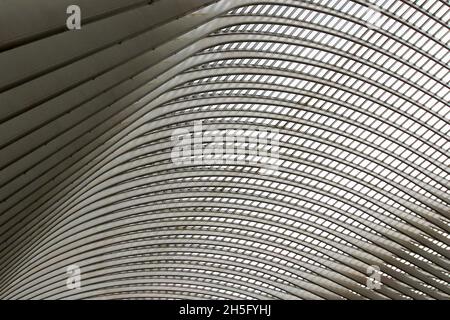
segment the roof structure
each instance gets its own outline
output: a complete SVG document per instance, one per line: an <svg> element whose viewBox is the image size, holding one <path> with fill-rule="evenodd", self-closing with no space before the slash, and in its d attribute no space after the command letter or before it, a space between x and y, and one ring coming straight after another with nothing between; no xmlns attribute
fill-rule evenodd
<svg viewBox="0 0 450 320"><path fill-rule="evenodd" d="M32 6L26 0L5 0L0 3L0 217L0 298L10 299L449 299L450 164L449 7L447 1L353 0L95 0L42 0ZM276 170L267 175L262 166L251 162L173 162L174 132L189 132L200 122L203 134L228 134L242 136L249 132L275 131L277 145L269 145L269 151L277 151ZM67 6L75 4L81 9L81 30L66 30ZM81 269L81 289L68 290L66 267L75 265ZM374 288L367 284L375 271L379 275Z"/></svg>

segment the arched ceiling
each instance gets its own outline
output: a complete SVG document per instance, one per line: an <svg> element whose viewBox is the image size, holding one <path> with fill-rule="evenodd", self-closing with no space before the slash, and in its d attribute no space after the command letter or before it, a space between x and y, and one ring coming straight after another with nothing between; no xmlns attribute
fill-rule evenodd
<svg viewBox="0 0 450 320"><path fill-rule="evenodd" d="M7 0L0 3L0 171L0 297L6 299L184 299L449 299L450 162L449 9L447 1L254 0L56 1ZM171 157L173 131L191 128L200 120L207 132L277 129L279 141L278 172L263 175L261 166L249 164L177 164ZM82 30L65 30L66 7L76 1L82 12ZM82 289L68 291L66 267L75 264L82 269ZM372 265L380 268L382 286L375 290L367 287L368 270Z"/></svg>

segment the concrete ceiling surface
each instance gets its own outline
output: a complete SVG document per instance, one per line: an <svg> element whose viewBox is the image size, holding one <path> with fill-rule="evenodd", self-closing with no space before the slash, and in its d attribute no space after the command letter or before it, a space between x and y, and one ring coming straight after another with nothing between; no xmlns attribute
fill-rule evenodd
<svg viewBox="0 0 450 320"><path fill-rule="evenodd" d="M450 162L449 7L446 1L354 0L101 0L95 1L7 0L0 2L0 222L0 298L7 299L348 299L449 299ZM208 162L205 153L184 154L184 161L174 160L174 146L180 142L180 132L193 138L200 123L203 140L194 146L198 151L213 146L233 150L239 144L248 152L243 159L226 153ZM270 170L257 159L261 150L246 135L270 133L266 150L274 160ZM81 29L69 30L66 25L73 4L81 10ZM76 266L81 271L81 288L69 288L70 267ZM229 135L237 137L234 141L212 139ZM184 150L190 146L190 138L179 145Z"/></svg>

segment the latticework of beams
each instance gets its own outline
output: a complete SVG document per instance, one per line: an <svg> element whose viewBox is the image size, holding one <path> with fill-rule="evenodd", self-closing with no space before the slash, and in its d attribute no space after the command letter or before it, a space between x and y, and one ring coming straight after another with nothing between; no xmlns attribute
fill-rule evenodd
<svg viewBox="0 0 450 320"><path fill-rule="evenodd" d="M7 299L449 299L450 168L449 7L445 1L255 0L62 1L40 0L43 10L31 10L24 0L13 0L0 3L0 219L0 298ZM209 133L275 130L279 139L277 171L267 176L260 166L250 163L177 163L173 161L173 133L178 130L191 130L199 121ZM74 31L65 29L66 7L76 1L82 12L82 29ZM77 264L82 272L82 287L68 290L66 267ZM378 266L381 285L375 289L367 286L368 269Z"/></svg>

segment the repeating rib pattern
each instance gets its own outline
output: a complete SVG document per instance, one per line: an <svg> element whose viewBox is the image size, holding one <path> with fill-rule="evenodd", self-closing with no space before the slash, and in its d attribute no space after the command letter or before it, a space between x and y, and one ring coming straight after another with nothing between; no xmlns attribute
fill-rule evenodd
<svg viewBox="0 0 450 320"><path fill-rule="evenodd" d="M4 299L449 299L450 162L449 9L447 1L271 0L242 0L76 1L82 11L82 30L65 30L66 7L75 1L40 0L43 10L32 10L21 0L0 2L0 50L0 160L0 297ZM208 133L277 130L279 139L277 173L264 174L261 167L252 163L182 164L172 161L173 135L176 130L189 130L200 121ZM82 270L82 289L68 290L66 267L76 263ZM367 287L368 267L379 266L382 286L377 290ZM22 13L23 24L12 19Z"/></svg>

